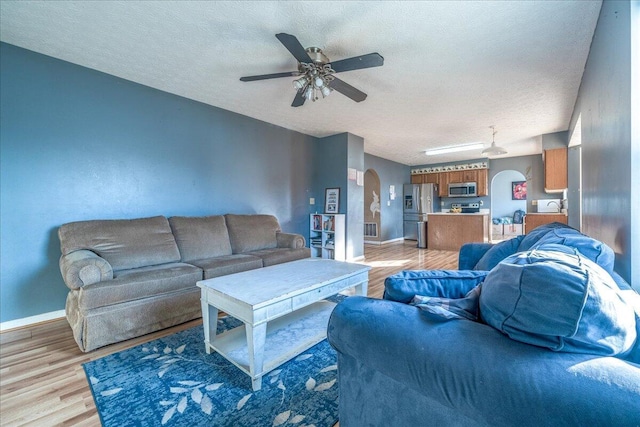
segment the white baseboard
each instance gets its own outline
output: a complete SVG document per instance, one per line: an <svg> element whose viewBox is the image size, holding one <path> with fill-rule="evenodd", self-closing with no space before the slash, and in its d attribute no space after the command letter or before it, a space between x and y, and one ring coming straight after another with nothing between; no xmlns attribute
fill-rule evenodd
<svg viewBox="0 0 640 427"><path fill-rule="evenodd" d="M404 241L404 237L400 237L400 238L393 239L381 242L383 243L381 244L385 244L397 242Z"/></svg>
<svg viewBox="0 0 640 427"><path fill-rule="evenodd" d="M361 256L360 256L352 258L349 259L348 262L354 262L363 261L365 260L365 256L363 255Z"/></svg>
<svg viewBox="0 0 640 427"><path fill-rule="evenodd" d="M8 330L14 329L31 325L47 321L54 320L65 317L65 309L56 311L14 320L0 323L0 332L4 332Z"/></svg>
<svg viewBox="0 0 640 427"><path fill-rule="evenodd" d="M404 241L404 238L402 237L398 238L384 241L369 241L365 240L364 242L365 244L378 245L382 245L395 242Z"/></svg>

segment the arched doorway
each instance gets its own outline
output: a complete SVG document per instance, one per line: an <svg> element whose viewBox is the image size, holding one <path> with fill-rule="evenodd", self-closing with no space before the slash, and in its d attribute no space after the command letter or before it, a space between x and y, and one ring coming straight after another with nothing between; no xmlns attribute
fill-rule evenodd
<svg viewBox="0 0 640 427"><path fill-rule="evenodd" d="M491 218L494 219L512 218L516 210L521 210L526 213L527 208L526 195L526 178L521 172L514 170L505 170L496 174L491 181ZM521 226L509 226L509 224L498 224L496 227L492 226L491 239L494 242L510 238L523 233ZM514 185L519 189L514 196ZM522 196L522 189L524 189L524 198L518 198ZM524 182L524 187L517 184Z"/></svg>
<svg viewBox="0 0 640 427"><path fill-rule="evenodd" d="M372 244L380 244L381 238L381 232L380 228L381 224L380 215L381 215L380 192L380 179L377 173L373 169L369 169L365 172L364 179L364 242Z"/></svg>

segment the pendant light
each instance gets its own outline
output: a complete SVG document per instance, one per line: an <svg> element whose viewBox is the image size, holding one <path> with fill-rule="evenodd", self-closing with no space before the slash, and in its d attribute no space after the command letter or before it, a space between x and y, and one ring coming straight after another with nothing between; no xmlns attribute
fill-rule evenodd
<svg viewBox="0 0 640 427"><path fill-rule="evenodd" d="M495 134L496 136L497 132L495 129L495 125L489 126L492 130L492 141L491 146L487 148L482 151L482 155L487 157L500 155L507 154L507 150L501 147L495 145Z"/></svg>

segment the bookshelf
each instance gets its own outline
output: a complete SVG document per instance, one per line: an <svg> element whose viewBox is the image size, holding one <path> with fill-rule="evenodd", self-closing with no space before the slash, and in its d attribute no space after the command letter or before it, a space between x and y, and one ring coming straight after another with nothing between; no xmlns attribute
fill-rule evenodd
<svg viewBox="0 0 640 427"><path fill-rule="evenodd" d="M345 214L310 214L310 234L309 243L312 257L316 257L344 261L346 257L345 232Z"/></svg>

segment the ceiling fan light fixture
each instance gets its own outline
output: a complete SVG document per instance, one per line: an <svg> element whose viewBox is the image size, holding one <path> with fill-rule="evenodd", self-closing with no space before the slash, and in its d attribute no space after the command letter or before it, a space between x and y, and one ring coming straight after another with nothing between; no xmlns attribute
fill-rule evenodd
<svg viewBox="0 0 640 427"><path fill-rule="evenodd" d="M312 86L310 85L308 85L305 91L304 95L307 100L313 100L314 90Z"/></svg>
<svg viewBox="0 0 640 427"><path fill-rule="evenodd" d="M291 34L279 33L275 36L293 56L299 64L296 71L281 72L261 75L240 77L240 81L247 82L286 77L299 77L291 83L297 92L291 105L293 107L303 106L306 100L314 101L319 99L321 95L323 99L335 90L356 102L362 102L367 98L367 94L335 77L334 73L381 66L384 64L384 58L377 52L331 62L320 48L314 47L304 48L297 38Z"/></svg>
<svg viewBox="0 0 640 427"><path fill-rule="evenodd" d="M303 76L293 81L293 85L295 89L299 91L300 90L304 88L308 83L308 80L306 76Z"/></svg>
<svg viewBox="0 0 640 427"><path fill-rule="evenodd" d="M495 129L495 125L489 126L492 130L492 141L491 146L483 150L481 154L488 157L491 156L496 156L500 155L507 154L507 150L501 147L495 145L495 134L496 136L497 132Z"/></svg>
<svg viewBox="0 0 640 427"><path fill-rule="evenodd" d="M442 147L434 149L426 150L425 155L429 156L445 154L457 152L470 150L479 149L483 147L483 143L470 143L466 144Z"/></svg>

